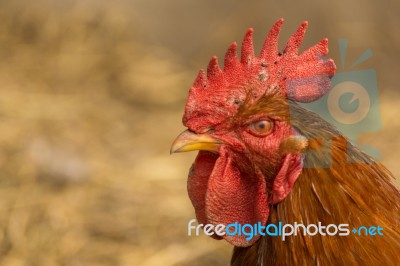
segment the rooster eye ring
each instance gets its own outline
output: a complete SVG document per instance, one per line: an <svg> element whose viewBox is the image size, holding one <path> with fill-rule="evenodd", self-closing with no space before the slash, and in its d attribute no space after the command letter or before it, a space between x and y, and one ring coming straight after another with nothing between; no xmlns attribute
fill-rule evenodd
<svg viewBox="0 0 400 266"><path fill-rule="evenodd" d="M261 120L252 123L248 125L248 129L247 127L248 132L256 136L263 136L267 135L271 132L273 128L273 124L271 121L267 120Z"/></svg>

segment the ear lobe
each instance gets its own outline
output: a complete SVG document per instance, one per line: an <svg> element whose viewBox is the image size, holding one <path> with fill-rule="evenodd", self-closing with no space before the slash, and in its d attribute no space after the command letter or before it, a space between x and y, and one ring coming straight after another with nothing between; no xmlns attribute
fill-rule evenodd
<svg viewBox="0 0 400 266"><path fill-rule="evenodd" d="M279 153L282 155L293 153L299 154L297 153L302 153L307 149L308 145L308 139L303 136L299 134L295 131L295 135L290 136L282 141L279 147Z"/></svg>
<svg viewBox="0 0 400 266"><path fill-rule="evenodd" d="M295 182L299 176L302 170L304 158L299 154L288 153L290 154L285 155L281 168L276 176L272 187L272 191L271 204L275 204L283 200L289 194L293 187Z"/></svg>

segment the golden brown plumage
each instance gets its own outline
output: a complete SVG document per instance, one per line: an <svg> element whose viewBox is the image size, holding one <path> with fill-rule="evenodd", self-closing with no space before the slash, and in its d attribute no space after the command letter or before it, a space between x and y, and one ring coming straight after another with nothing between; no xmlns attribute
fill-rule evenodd
<svg viewBox="0 0 400 266"><path fill-rule="evenodd" d="M382 164L378 163L341 137L333 127L317 115L306 110L295 104L291 103L291 108L293 116L292 124L304 135L310 139L310 149L330 149L323 146L321 142L333 139L332 146L333 161L330 168L319 168L322 159L328 162L329 158L318 158L317 153L308 153L305 159L307 166L303 170L292 191L286 199L272 208L268 222L273 223L281 222L291 224L297 223L308 224L322 222L322 224L333 224L348 223L350 229L361 226L379 226L383 227L384 236L359 236L351 233L347 236L305 236L301 235L288 237L285 242L279 237L264 237L251 247L245 248L235 247L231 265L398 265L400 261L400 191L392 184L393 178L391 174ZM357 162L353 163L347 162L347 154ZM321 154L330 155L329 151Z"/></svg>

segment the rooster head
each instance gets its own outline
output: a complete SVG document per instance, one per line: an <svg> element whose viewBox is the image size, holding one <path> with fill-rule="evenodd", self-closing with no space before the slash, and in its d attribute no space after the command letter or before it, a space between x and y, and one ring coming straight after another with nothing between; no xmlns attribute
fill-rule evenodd
<svg viewBox="0 0 400 266"><path fill-rule="evenodd" d="M278 52L278 36L284 19L279 19L269 32L259 55L255 57L252 39L253 29L248 29L241 47L241 58L237 58L237 43L232 43L225 56L223 69L220 69L216 56L212 58L205 73L202 69L190 89L182 122L188 129L179 135L171 147L171 153L200 150L190 170L188 180L188 193L195 210L199 223L216 225L221 224L227 225L233 223L246 224L267 223L270 206L283 200L290 192L303 167L304 151L307 146L307 139L299 134L290 123L289 101L302 102L311 102L320 98L330 89L332 77L336 69L333 60L323 58L328 52L328 41L324 39L301 54L298 53L307 27L307 22L302 23L295 33L291 36L282 52ZM243 247L252 245L261 236L257 235L248 241L244 235L231 236L226 234L222 237L233 245Z"/></svg>

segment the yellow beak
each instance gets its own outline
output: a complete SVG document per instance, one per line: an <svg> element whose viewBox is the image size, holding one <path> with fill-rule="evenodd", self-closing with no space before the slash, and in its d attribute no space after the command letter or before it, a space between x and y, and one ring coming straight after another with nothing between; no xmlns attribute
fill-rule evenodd
<svg viewBox="0 0 400 266"><path fill-rule="evenodd" d="M170 153L186 152L191 151L197 150L201 150L217 152L219 147L223 143L207 134L196 134L188 130L185 130L176 138L171 147Z"/></svg>

